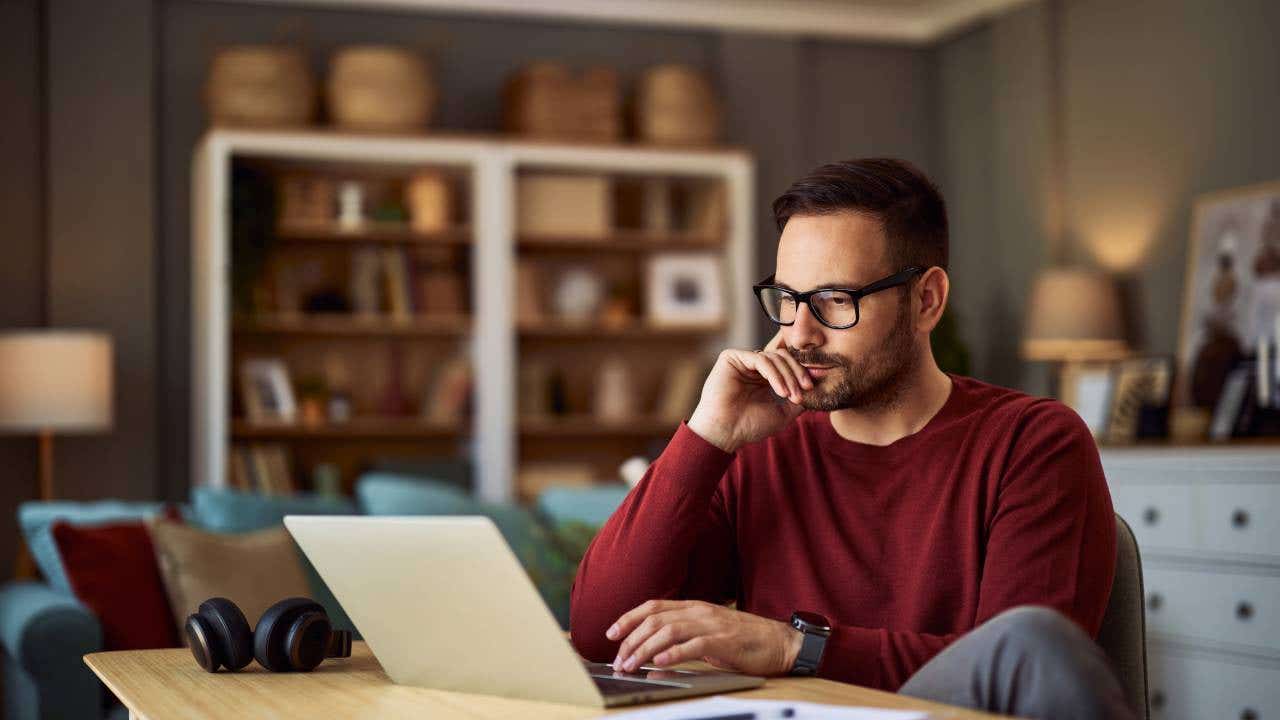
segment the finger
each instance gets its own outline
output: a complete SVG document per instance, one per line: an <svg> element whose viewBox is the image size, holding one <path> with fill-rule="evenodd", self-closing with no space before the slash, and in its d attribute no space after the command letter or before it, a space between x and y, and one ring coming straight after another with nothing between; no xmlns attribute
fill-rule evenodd
<svg viewBox="0 0 1280 720"><path fill-rule="evenodd" d="M699 635L677 644L657 654L653 659L653 664L661 667L665 667L693 660L702 659L706 660L719 650L715 647L720 644L716 636L704 635Z"/></svg>
<svg viewBox="0 0 1280 720"><path fill-rule="evenodd" d="M632 672L652 660L654 656L665 651L669 648L701 635L709 634L710 626L706 621L672 620L666 623L653 633L630 654L623 662L623 669L628 672Z"/></svg>
<svg viewBox="0 0 1280 720"><path fill-rule="evenodd" d="M789 399L795 402L799 402L803 392L801 384L793 369L781 357L778 352L764 352L759 355L774 367L782 378L787 387Z"/></svg>
<svg viewBox="0 0 1280 720"><path fill-rule="evenodd" d="M611 640L617 640L630 634L639 623L652 614L677 607L686 607L691 601L679 601L656 599L652 599L623 614L606 632L606 637Z"/></svg>
<svg viewBox="0 0 1280 720"><path fill-rule="evenodd" d="M798 361L790 351L785 348L774 353L777 356L783 359L793 371L803 387L808 388L812 387L812 379L806 369Z"/></svg>
<svg viewBox="0 0 1280 720"><path fill-rule="evenodd" d="M650 616L641 622L620 644L618 653L613 664L617 667L624 665L644 643L666 626L673 623L697 619L701 617L694 607L684 607L660 612Z"/></svg>
<svg viewBox="0 0 1280 720"><path fill-rule="evenodd" d="M746 355L744 361L748 368L754 370L757 374L766 379L773 388L775 394L782 398L786 398L792 393L779 369L766 357L765 353L761 352Z"/></svg>

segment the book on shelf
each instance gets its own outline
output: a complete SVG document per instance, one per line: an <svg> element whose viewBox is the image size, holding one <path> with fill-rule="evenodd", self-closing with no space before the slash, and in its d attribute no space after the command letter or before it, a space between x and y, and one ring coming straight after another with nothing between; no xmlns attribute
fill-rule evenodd
<svg viewBox="0 0 1280 720"><path fill-rule="evenodd" d="M295 491L291 465L286 447L280 444L256 444L238 444L231 447L229 454L230 486L236 489L268 495L288 495Z"/></svg>
<svg viewBox="0 0 1280 720"><path fill-rule="evenodd" d="M385 278L386 304L391 318L396 321L407 322L413 318L414 308L410 290L411 282L405 254L402 248L385 248L382 252L383 269Z"/></svg>

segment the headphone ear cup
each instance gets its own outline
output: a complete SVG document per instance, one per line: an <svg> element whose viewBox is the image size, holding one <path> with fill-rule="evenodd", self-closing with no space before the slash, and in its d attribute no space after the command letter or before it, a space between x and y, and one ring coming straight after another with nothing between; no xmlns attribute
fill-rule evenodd
<svg viewBox="0 0 1280 720"><path fill-rule="evenodd" d="M208 672L216 672L221 665L225 664L225 655L222 649L224 643L215 637L215 631L209 620L199 614L193 614L188 616L184 625L184 631L188 645L198 665Z"/></svg>
<svg viewBox="0 0 1280 720"><path fill-rule="evenodd" d="M285 644L291 669L304 672L313 670L325 659L331 630L331 625L325 612L304 612L290 626L285 638Z"/></svg>
<svg viewBox="0 0 1280 720"><path fill-rule="evenodd" d="M295 597L282 600L268 608L259 620L253 634L253 653L259 664L272 672L282 672L298 669L293 667L290 658L290 650L287 643L290 630L295 622L303 615L309 613L319 613L327 618L321 605L307 598Z"/></svg>
<svg viewBox="0 0 1280 720"><path fill-rule="evenodd" d="M231 670L240 670L252 660L252 633L243 612L231 600L216 596L201 603L196 614L188 618L187 628L189 641L193 632L204 634L204 647L209 650L208 655L212 668L201 663L207 670L215 671L220 664ZM196 644L192 643L193 654L196 653ZM201 658L197 656L198 663Z"/></svg>

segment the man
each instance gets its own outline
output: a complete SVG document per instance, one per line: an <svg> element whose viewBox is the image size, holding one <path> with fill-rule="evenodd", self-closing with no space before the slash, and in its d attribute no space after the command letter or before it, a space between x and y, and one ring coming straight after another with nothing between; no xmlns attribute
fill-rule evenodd
<svg viewBox="0 0 1280 720"><path fill-rule="evenodd" d="M775 275L755 288L762 308L781 329L763 351L724 350L706 379L697 409L593 541L580 567L572 593L571 634L581 654L624 670L704 659L716 666L759 675L808 674L1026 717L1131 718L1118 683L1095 642L1112 584L1116 550L1113 512L1095 444L1082 420L1061 404L940 371L928 340L948 302L948 232L944 203L934 184L907 162L879 159L827 164L791 186L772 206L780 233Z"/></svg>

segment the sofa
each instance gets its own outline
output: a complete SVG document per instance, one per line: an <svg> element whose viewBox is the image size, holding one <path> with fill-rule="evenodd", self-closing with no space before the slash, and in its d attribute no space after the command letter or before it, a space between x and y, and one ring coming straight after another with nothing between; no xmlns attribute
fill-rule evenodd
<svg viewBox="0 0 1280 720"><path fill-rule="evenodd" d="M588 488L552 488L543 494L533 508L479 502L454 484L401 474L383 472L366 474L357 481L355 498L336 498L311 495L265 496L228 489L194 488L190 501L176 508L185 524L217 533L241 533L277 526L287 514L452 515L486 515L495 522L563 627L567 627L569 593L578 560L594 532L627 494L623 485ZM82 662L83 655L104 649L99 619L70 592L49 527L56 520L87 525L144 519L162 512L166 505L152 502L99 501L86 503L28 502L18 508L19 526L44 577L38 581L12 581L0 587L0 643L3 681L4 717L14 720L37 718L124 718L128 716ZM335 626L358 631L310 564L299 555L314 598L325 606Z"/></svg>

